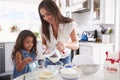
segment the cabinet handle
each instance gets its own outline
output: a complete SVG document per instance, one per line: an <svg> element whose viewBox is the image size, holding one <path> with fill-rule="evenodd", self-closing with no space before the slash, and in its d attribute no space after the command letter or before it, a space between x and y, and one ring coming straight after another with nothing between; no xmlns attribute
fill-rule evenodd
<svg viewBox="0 0 120 80"><path fill-rule="evenodd" d="M0 46L0 49L4 49L4 47Z"/></svg>

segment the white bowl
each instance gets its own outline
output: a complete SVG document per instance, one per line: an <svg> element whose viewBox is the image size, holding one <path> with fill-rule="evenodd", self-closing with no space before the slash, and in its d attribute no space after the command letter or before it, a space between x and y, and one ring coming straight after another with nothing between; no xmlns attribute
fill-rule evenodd
<svg viewBox="0 0 120 80"><path fill-rule="evenodd" d="M73 68L64 68L60 70L60 74L63 79L66 80L77 80L78 79L80 75L79 71Z"/></svg>
<svg viewBox="0 0 120 80"><path fill-rule="evenodd" d="M83 65L79 65L78 68L80 69L82 73L87 75L96 73L99 69L99 65L97 64L87 64Z"/></svg>

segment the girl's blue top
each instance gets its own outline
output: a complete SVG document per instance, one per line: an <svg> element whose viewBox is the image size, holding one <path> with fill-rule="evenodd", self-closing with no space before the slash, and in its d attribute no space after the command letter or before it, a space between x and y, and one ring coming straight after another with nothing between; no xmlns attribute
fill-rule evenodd
<svg viewBox="0 0 120 80"><path fill-rule="evenodd" d="M24 59L28 57L31 57L33 60L33 62L31 63L26 64L23 70L21 71L17 71L16 68L16 63L14 66L13 74L13 78L15 78L23 74L33 71L33 69L36 69L34 68L33 68L30 66L34 64L32 63L36 63L34 65L38 66L37 65L37 62L35 60L36 60L36 56L35 53L29 53L25 50L23 49L21 50L22 52L22 59Z"/></svg>

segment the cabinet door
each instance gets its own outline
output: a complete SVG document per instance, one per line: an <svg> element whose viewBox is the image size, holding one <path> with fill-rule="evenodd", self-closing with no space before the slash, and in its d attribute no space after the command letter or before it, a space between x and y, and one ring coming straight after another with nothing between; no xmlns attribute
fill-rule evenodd
<svg viewBox="0 0 120 80"><path fill-rule="evenodd" d="M99 48L101 49L100 52L100 64L104 65L104 62L106 58L106 54L104 54L108 51L109 52L110 51L114 51L114 50L113 46L106 46Z"/></svg>
<svg viewBox="0 0 120 80"><path fill-rule="evenodd" d="M82 55L87 55L92 56L92 47L90 46L80 45L80 49L79 52L80 50L79 54Z"/></svg>
<svg viewBox="0 0 120 80"><path fill-rule="evenodd" d="M97 24L114 24L114 22L115 18L114 20L115 12L115 0L90 0L92 1L91 4L91 15L92 23Z"/></svg>
<svg viewBox="0 0 120 80"><path fill-rule="evenodd" d="M4 44L0 43L0 73L6 72L5 71L5 51Z"/></svg>
<svg viewBox="0 0 120 80"><path fill-rule="evenodd" d="M95 62L95 63L99 64L104 65L104 62L106 58L106 53L105 55L106 51L113 51L114 50L113 45L101 45L103 46L99 46L95 47L94 45L93 52L93 58Z"/></svg>
<svg viewBox="0 0 120 80"><path fill-rule="evenodd" d="M14 44L14 42L9 42L11 43L5 43L5 71L13 71L13 66L11 56L12 51Z"/></svg>
<svg viewBox="0 0 120 80"><path fill-rule="evenodd" d="M98 47L94 46L93 49L93 54L92 52L93 56L92 54L93 59L96 64L100 64L100 56L101 52L99 51L102 51L100 47L101 46L96 46ZM102 45L102 47L103 47L103 46ZM104 53L103 52L103 54L104 54Z"/></svg>

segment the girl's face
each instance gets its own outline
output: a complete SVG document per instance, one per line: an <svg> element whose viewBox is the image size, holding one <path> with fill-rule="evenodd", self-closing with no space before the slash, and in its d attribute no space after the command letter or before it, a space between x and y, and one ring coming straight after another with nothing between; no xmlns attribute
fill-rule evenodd
<svg viewBox="0 0 120 80"><path fill-rule="evenodd" d="M23 43L25 50L27 50L29 53L32 48L34 44L34 42L33 37L29 36L28 36L24 39Z"/></svg>
<svg viewBox="0 0 120 80"><path fill-rule="evenodd" d="M42 8L41 7L40 12L44 20L51 24L53 24L54 20L54 19L50 13L44 8Z"/></svg>

